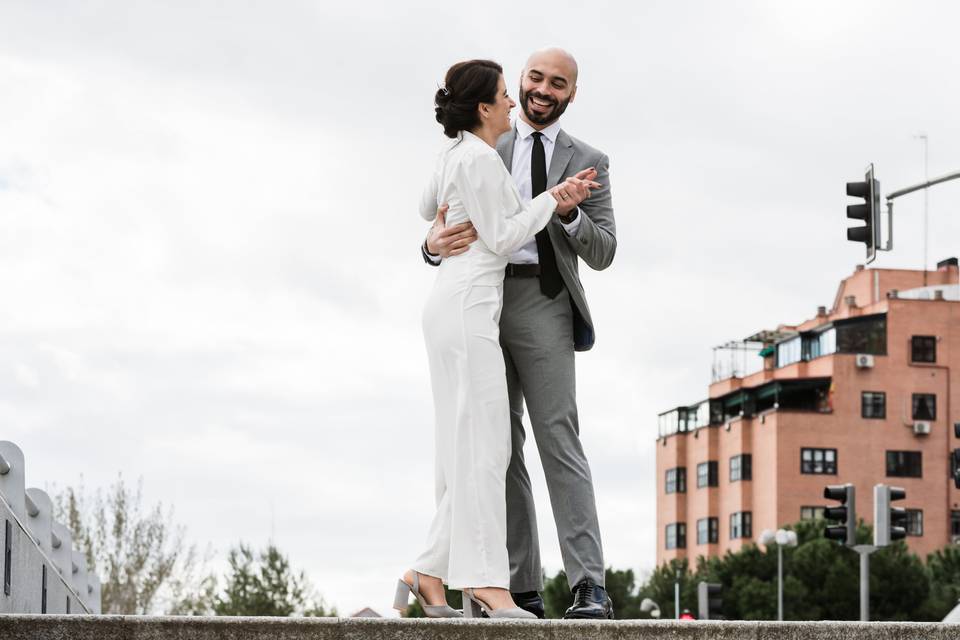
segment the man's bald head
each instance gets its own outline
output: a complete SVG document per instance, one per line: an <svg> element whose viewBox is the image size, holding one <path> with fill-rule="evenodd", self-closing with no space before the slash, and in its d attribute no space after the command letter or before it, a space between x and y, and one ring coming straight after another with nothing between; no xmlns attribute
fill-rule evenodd
<svg viewBox="0 0 960 640"><path fill-rule="evenodd" d="M578 75L578 66L576 61L572 54L562 48L556 47L548 47L533 52L528 58L524 70L525 71L533 66L543 66L545 65L558 70L562 69L569 80L571 85L575 87Z"/></svg>
<svg viewBox="0 0 960 640"><path fill-rule="evenodd" d="M548 126L559 118L575 97L578 68L576 61L571 54L561 48L551 47L536 51L529 56L521 76L519 96L524 120L538 130Z"/></svg>

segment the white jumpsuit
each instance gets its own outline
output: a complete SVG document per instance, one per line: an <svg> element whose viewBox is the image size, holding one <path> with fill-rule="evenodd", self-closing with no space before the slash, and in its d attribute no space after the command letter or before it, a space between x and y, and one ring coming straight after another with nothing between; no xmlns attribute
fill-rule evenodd
<svg viewBox="0 0 960 640"><path fill-rule="evenodd" d="M480 138L465 131L439 157L430 183L424 192L420 206L421 216L433 221L439 204L448 203L447 226L471 220L479 236L466 253L443 260L424 310L423 323L435 408L436 498L437 510L428 533L427 548L412 566L417 572L441 578L450 588L509 587L510 573L506 541L505 478L511 455L510 420L504 361L499 341L499 320L502 302L502 284L508 256L532 238L549 221L557 203L548 191L524 205L514 182L497 152Z"/></svg>

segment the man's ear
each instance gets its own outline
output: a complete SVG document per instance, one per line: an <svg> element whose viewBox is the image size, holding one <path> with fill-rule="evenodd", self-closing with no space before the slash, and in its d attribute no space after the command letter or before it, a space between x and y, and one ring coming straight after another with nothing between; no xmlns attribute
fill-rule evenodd
<svg viewBox="0 0 960 640"><path fill-rule="evenodd" d="M575 85L570 97L569 100L570 103L573 103L577 92L577 86Z"/></svg>

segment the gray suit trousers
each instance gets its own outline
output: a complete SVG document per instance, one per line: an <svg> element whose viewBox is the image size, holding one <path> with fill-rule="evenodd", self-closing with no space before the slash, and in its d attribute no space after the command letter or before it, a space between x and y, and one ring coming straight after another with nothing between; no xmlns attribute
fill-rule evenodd
<svg viewBox="0 0 960 640"><path fill-rule="evenodd" d="M604 563L591 472L580 441L576 401L573 320L569 294L566 288L552 300L540 292L539 278L506 277L504 281L500 331L500 340L504 355L511 413L512 453L506 484L507 518L507 541L511 570L510 591L515 592L541 591L543 584L536 516L530 480L524 461L523 450L526 435L522 422L525 401L530 414L530 421L542 464L558 533L564 567L571 587L588 577L599 585L604 586Z"/></svg>

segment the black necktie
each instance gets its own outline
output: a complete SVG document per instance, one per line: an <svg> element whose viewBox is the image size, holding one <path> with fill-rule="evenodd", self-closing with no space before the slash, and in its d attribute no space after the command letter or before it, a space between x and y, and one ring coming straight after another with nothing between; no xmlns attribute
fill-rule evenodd
<svg viewBox="0 0 960 640"><path fill-rule="evenodd" d="M545 228L535 235L540 267L540 286L542 293L551 298L555 298L563 288L562 280L557 267L555 254L547 228ZM533 141L533 148L531 160L532 197L535 198L546 190L547 176L544 146L541 139L543 134L539 132L532 133Z"/></svg>

